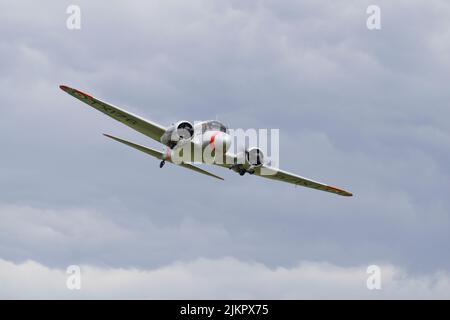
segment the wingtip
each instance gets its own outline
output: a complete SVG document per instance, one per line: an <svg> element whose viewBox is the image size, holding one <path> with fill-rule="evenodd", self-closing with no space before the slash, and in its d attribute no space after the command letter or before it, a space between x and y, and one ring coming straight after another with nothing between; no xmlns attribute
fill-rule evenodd
<svg viewBox="0 0 450 320"><path fill-rule="evenodd" d="M64 91L72 95L75 93L76 94L84 98L88 98L93 99L93 97L92 95L74 88L72 88L68 86L64 85L60 85L59 88Z"/></svg>
<svg viewBox="0 0 450 320"><path fill-rule="evenodd" d="M327 186L329 190L342 196L351 197L353 196L353 194L349 192L342 189L338 188L334 186Z"/></svg>
<svg viewBox="0 0 450 320"><path fill-rule="evenodd" d="M226 180L220 176L216 175L212 173L208 172L208 175L222 181Z"/></svg>
<svg viewBox="0 0 450 320"><path fill-rule="evenodd" d="M336 189L339 190L339 194L343 196L350 197L354 196L353 195L352 193L341 189Z"/></svg>
<svg viewBox="0 0 450 320"><path fill-rule="evenodd" d="M104 133L102 135L109 138L113 140L119 141L123 141L122 140L118 138L108 134Z"/></svg>
<svg viewBox="0 0 450 320"><path fill-rule="evenodd" d="M342 196L351 197L354 195L352 193L345 190L339 189L337 190L340 190Z"/></svg>

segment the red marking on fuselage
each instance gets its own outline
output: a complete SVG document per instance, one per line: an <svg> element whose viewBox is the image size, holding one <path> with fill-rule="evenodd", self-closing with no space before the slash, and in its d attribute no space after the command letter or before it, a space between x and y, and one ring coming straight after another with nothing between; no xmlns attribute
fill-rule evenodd
<svg viewBox="0 0 450 320"><path fill-rule="evenodd" d="M165 160L170 160L171 156L171 149L167 148L166 151Z"/></svg>
<svg viewBox="0 0 450 320"><path fill-rule="evenodd" d="M217 131L219 132L215 132L211 135L210 140L210 145L212 145L212 148L214 151L215 147L215 140L216 136L221 132Z"/></svg>

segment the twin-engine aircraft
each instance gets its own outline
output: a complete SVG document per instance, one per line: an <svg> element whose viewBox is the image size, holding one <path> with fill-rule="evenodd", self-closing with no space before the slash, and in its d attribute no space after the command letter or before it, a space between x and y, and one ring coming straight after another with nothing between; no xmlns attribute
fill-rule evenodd
<svg viewBox="0 0 450 320"><path fill-rule="evenodd" d="M254 147L237 154L231 154L229 150L231 143L231 139L228 128L220 122L215 120L201 122L194 125L187 121L180 121L170 127L166 127L133 114L76 89L61 85L61 89L76 98L94 108L120 122L145 135L165 145L167 150L163 152L107 134L105 136L143 152L160 160L160 169L167 162L173 163L200 173L222 180L222 178L194 165L191 156L188 161L184 160L178 161L181 148L185 148L189 143L190 150L198 150L203 151L207 148L217 152L214 156L222 161L204 162L210 163L233 170L242 176L246 173L284 182L328 192L343 196L353 196L350 192L287 172L271 166L269 161L265 159L262 151Z"/></svg>

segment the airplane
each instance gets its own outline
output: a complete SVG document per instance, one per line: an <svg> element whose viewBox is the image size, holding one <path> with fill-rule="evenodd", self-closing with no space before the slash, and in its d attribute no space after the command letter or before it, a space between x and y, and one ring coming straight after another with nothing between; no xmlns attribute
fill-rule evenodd
<svg viewBox="0 0 450 320"><path fill-rule="evenodd" d="M91 95L61 84L60 89L101 112L141 133L165 145L167 150L163 152L107 134L103 134L107 137L152 156L160 160L160 169L167 162L179 165L185 168L222 180L223 178L194 165L192 161L174 161L177 151L188 143L198 149L213 148L221 149L223 161L213 162L213 164L233 170L242 176L246 173L296 185L315 189L349 197L352 193L336 187L319 182L270 166L270 162L266 161L262 151L256 147L250 148L238 154L232 154L228 152L231 144L231 139L227 126L216 120L204 121L193 125L188 121L180 121L169 127L163 126L96 98Z"/></svg>

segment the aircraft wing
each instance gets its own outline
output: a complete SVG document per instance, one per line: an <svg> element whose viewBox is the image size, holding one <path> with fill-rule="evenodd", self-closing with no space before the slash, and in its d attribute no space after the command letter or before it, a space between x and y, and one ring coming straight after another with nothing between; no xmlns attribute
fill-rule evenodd
<svg viewBox="0 0 450 320"><path fill-rule="evenodd" d="M167 129L160 125L150 121L124 110L105 102L95 98L90 95L67 86L61 85L60 88L64 91L83 102L120 122L145 135L159 142L161 137Z"/></svg>
<svg viewBox="0 0 450 320"><path fill-rule="evenodd" d="M343 196L352 196L352 193L346 191L333 186L328 185L300 176L278 169L264 165L261 167L256 169L254 174L269 179L287 182L292 184L315 189L332 193L337 194Z"/></svg>
<svg viewBox="0 0 450 320"><path fill-rule="evenodd" d="M158 159L163 160L164 160L165 156L163 152L147 147L125 140L106 134L103 134L107 137L131 147L148 154ZM183 167L197 172L206 175L222 180L224 180L224 179L214 174L188 163L180 163L182 164L178 164ZM165 160L172 163L174 163L170 160Z"/></svg>

